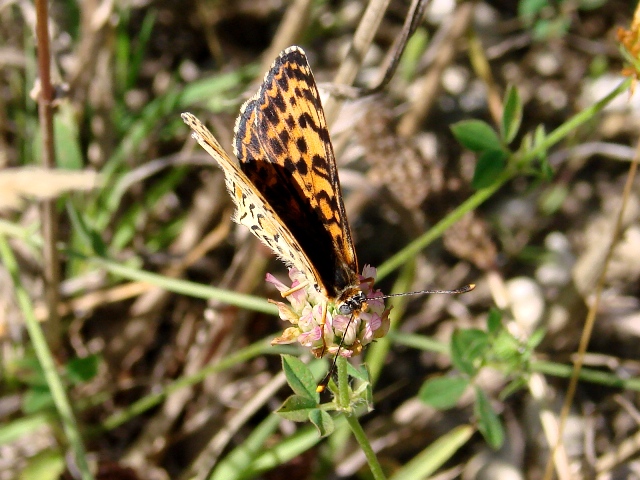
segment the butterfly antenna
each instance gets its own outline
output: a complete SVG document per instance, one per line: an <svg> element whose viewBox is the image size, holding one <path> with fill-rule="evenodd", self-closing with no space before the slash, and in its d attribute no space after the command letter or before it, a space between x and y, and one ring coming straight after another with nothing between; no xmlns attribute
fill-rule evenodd
<svg viewBox="0 0 640 480"><path fill-rule="evenodd" d="M322 381L318 385L315 392L319 393L323 392L326 388L336 367L336 362L345 338L348 329L355 315L352 313L346 326L344 334L340 340L336 354L333 359L332 363L326 375Z"/></svg>
<svg viewBox="0 0 640 480"><path fill-rule="evenodd" d="M367 300L376 299L383 299L401 296L405 296L423 294L460 294L468 292L473 290L477 286L474 284L469 284L460 288L452 290L445 290L435 289L418 291L385 295L381 297L367 298Z"/></svg>

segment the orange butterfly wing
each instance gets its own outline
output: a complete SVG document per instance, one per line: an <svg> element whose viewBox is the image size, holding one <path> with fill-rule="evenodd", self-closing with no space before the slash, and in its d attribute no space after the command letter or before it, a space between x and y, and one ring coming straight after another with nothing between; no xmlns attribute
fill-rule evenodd
<svg viewBox="0 0 640 480"><path fill-rule="evenodd" d="M342 198L335 159L317 87L305 54L299 47L290 47L281 53L265 76L263 83L257 94L245 103L236 122L234 152L240 161L240 168L262 195L290 231L312 266L317 285L330 298L336 299L346 290L351 290L359 284L357 259Z"/></svg>

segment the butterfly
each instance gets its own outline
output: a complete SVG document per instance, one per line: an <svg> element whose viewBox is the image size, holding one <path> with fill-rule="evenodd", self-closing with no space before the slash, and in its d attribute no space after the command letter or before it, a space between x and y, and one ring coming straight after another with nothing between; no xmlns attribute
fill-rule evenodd
<svg viewBox="0 0 640 480"><path fill-rule="evenodd" d="M193 137L217 162L224 171L226 186L236 206L234 221L245 226L291 268L290 275L295 284L290 289L279 282L267 279L278 287L283 297L290 297L293 309L277 301L281 317L295 325L272 343L290 343L295 340L312 347L312 352L320 358L328 351L336 355L348 356L359 353L365 345L385 335L389 327L388 313L381 299L391 297L373 289L374 269L366 265L361 276L343 201L335 158L317 86L304 51L300 47L293 46L282 51L266 74L258 92L243 105L236 122L233 149L237 163L228 155L208 129L191 113L183 113L182 118L192 130ZM474 289L474 284L455 290L426 290L411 293L462 293Z"/></svg>
<svg viewBox="0 0 640 480"><path fill-rule="evenodd" d="M233 152L239 163L234 162L206 127L191 113L183 113L182 118L192 130L194 139L214 158L224 171L226 186L237 207L234 220L245 226L289 266L298 269L311 285L334 306L339 314L357 316L366 306L367 295L363 292L355 249L343 202L335 157L317 87L305 53L301 48L293 46L282 51L266 74L258 92L243 105L235 125Z"/></svg>

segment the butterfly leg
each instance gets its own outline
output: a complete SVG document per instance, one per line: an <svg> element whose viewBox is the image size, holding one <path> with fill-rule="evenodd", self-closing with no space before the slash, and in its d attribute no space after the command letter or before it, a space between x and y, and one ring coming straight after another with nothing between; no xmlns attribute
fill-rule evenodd
<svg viewBox="0 0 640 480"><path fill-rule="evenodd" d="M337 359L339 355L348 329L355 317L353 313L349 319L343 335L339 342L338 347L333 359L330 367L326 375L322 381L318 385L315 392L319 393L323 392L328 384L335 370L336 366ZM362 350L362 346L360 345L358 353ZM323 338L323 344L324 342L324 336Z"/></svg>
<svg viewBox="0 0 640 480"><path fill-rule="evenodd" d="M322 313L320 325L322 342L322 348L319 359L325 355L327 348L326 340L325 335L325 330L327 314L327 304L325 301L322 306Z"/></svg>
<svg viewBox="0 0 640 480"><path fill-rule="evenodd" d="M281 296L284 298L302 289L307 287L310 283L307 281L301 283L296 286L282 292L281 291Z"/></svg>
<svg viewBox="0 0 640 480"><path fill-rule="evenodd" d="M374 284L375 282L375 278L371 277L368 277L361 280L361 284L368 284L369 288L373 291Z"/></svg>

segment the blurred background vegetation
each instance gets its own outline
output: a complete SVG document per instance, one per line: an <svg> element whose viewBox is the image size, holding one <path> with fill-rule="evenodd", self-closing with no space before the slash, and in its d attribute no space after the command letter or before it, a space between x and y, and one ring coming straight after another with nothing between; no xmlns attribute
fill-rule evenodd
<svg viewBox="0 0 640 480"><path fill-rule="evenodd" d="M19 0L0 3L0 208L0 325L2 380L0 403L0 479L112 478L135 479L227 478L371 478L366 459L342 422L328 439L322 439L311 425L286 421L272 414L290 393L281 374L280 353L307 354L295 348L269 347L269 342L284 326L265 299L279 295L263 281L267 270L284 279L285 268L245 230L231 222L232 203L215 162L191 140L179 113L189 110L205 121L229 152L239 106L257 90L261 78L280 50L294 44L304 47L329 109L330 127L360 264L382 265L379 287L386 293L477 283L476 291L463 295L410 297L393 304L393 332L353 363L367 362L373 372L373 409L360 420L384 470L390 478L423 478L438 470L442 478L542 478L588 312L597 312L580 379L553 467L558 477L640 478L638 422L640 232L637 181L631 184L619 237L614 233L639 129L638 101L623 84L618 28L631 29L626 38L638 38L632 23L634 3L622 0L433 1L408 44L394 77L379 94L337 102L331 86L354 42L367 53L353 71L356 86L373 86L384 73L385 58L402 29L411 2L277 0L104 2L53 1L49 6L51 76L56 96L53 123L57 167L66 175L31 169L42 161L42 125L37 116L38 74L35 5ZM42 250L51 241L59 253L59 304L52 304L43 279L52 268ZM54 195L57 234L42 237L40 203ZM464 380L464 392L445 382L441 403L424 381L441 375ZM326 361L313 360L315 374L326 372ZM480 337L483 345L470 359L465 355ZM64 414L65 397L70 402L75 420ZM47 345L37 338L40 325L47 336ZM480 140L468 139L475 125Z"/></svg>

